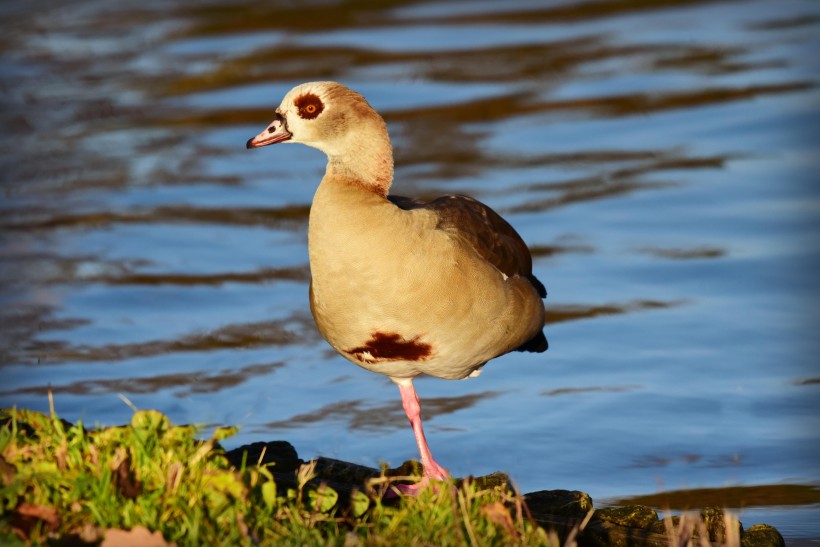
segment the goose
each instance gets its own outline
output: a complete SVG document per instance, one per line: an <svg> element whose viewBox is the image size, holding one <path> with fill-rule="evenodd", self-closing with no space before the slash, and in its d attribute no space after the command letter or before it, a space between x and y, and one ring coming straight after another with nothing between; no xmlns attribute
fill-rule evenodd
<svg viewBox="0 0 820 547"><path fill-rule="evenodd" d="M397 486L399 493L412 496L431 481L449 481L450 475L433 457L423 431L420 402L412 380L422 374L445 379L475 378L488 361L512 351L544 352L548 346L544 331L546 287L532 274L532 259L528 247L510 224L485 204L464 195L447 195L428 202L390 194L394 168L392 146L384 120L362 95L337 82L311 82L298 85L285 95L268 126L245 144L248 149L280 143L301 143L325 152L329 163L314 195L309 215L308 246L311 277L309 292L310 309L321 336L344 358L365 369L388 376L399 388L403 408L414 433L423 470L419 483Z"/></svg>

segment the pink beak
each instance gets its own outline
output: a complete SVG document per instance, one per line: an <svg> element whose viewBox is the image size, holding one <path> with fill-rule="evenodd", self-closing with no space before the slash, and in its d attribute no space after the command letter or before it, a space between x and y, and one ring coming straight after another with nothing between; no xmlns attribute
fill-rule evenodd
<svg viewBox="0 0 820 547"><path fill-rule="evenodd" d="M246 144L247 149L251 149L286 141L292 138L292 134L287 130L284 118L279 113L277 116L265 130L256 136L248 140Z"/></svg>

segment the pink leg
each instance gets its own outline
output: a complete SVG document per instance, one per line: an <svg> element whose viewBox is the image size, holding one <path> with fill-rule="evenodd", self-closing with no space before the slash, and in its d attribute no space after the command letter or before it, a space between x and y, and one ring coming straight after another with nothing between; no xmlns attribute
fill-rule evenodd
<svg viewBox="0 0 820 547"><path fill-rule="evenodd" d="M442 481L449 479L451 475L434 460L424 435L420 413L420 403L412 382L408 380L398 384L402 400L403 407L412 427L420 455L424 476L421 482L416 485L398 485L399 490L406 494L413 494L432 479Z"/></svg>

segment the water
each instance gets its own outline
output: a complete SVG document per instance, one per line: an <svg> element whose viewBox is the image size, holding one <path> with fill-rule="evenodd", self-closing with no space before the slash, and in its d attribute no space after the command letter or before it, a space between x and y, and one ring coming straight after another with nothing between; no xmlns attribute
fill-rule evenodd
<svg viewBox="0 0 820 547"><path fill-rule="evenodd" d="M234 444L284 437L306 458L324 455L371 465L417 457L396 390L388 380L352 366L329 350L312 326L307 301L306 211L326 163L320 152L296 145L247 152L243 143L265 127L284 92L303 80L336 79L363 93L386 118L396 150L396 193L430 197L445 192L469 192L506 215L535 254L535 272L549 288L547 354L511 354L489 364L479 379L462 382L418 379L429 439L438 460L458 476L507 470L524 491L557 488L584 489L599 503L668 489L817 484L820 479L820 344L816 330L820 251L818 169L820 7L814 2L658 2L637 7L630 3L436 2L398 1L383 5L242 2L193 8L183 2L104 2L75 0L36 10L23 1L3 4L2 139L0 404L46 410L49 385L63 418L103 424L125 423L132 412L118 397L167 413L177 422L242 425ZM820 509L815 501L728 499L746 525L769 522L791 537L820 537Z"/></svg>

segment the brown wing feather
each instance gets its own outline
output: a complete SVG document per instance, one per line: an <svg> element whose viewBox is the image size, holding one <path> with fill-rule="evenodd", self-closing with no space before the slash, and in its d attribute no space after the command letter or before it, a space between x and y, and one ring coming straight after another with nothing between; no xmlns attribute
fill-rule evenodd
<svg viewBox="0 0 820 547"><path fill-rule="evenodd" d="M443 196L426 203L412 198L391 195L387 198L398 207L405 210L421 208L430 209L438 213L439 219L438 228L449 232L465 241L485 260L509 277L517 275L527 278L542 298L548 296L544 286L532 273L532 259L528 247L512 226L488 206L468 196L456 195ZM542 330L515 350L542 353L548 349L548 342Z"/></svg>
<svg viewBox="0 0 820 547"><path fill-rule="evenodd" d="M387 198L400 208L407 210L421 208L429 209L438 213L439 219L438 228L449 232L468 243L481 257L507 276L520 276L528 279L543 299L547 294L545 287L532 273L532 259L528 247L512 226L488 206L468 196L458 195L443 196L426 203L412 198L391 195Z"/></svg>

